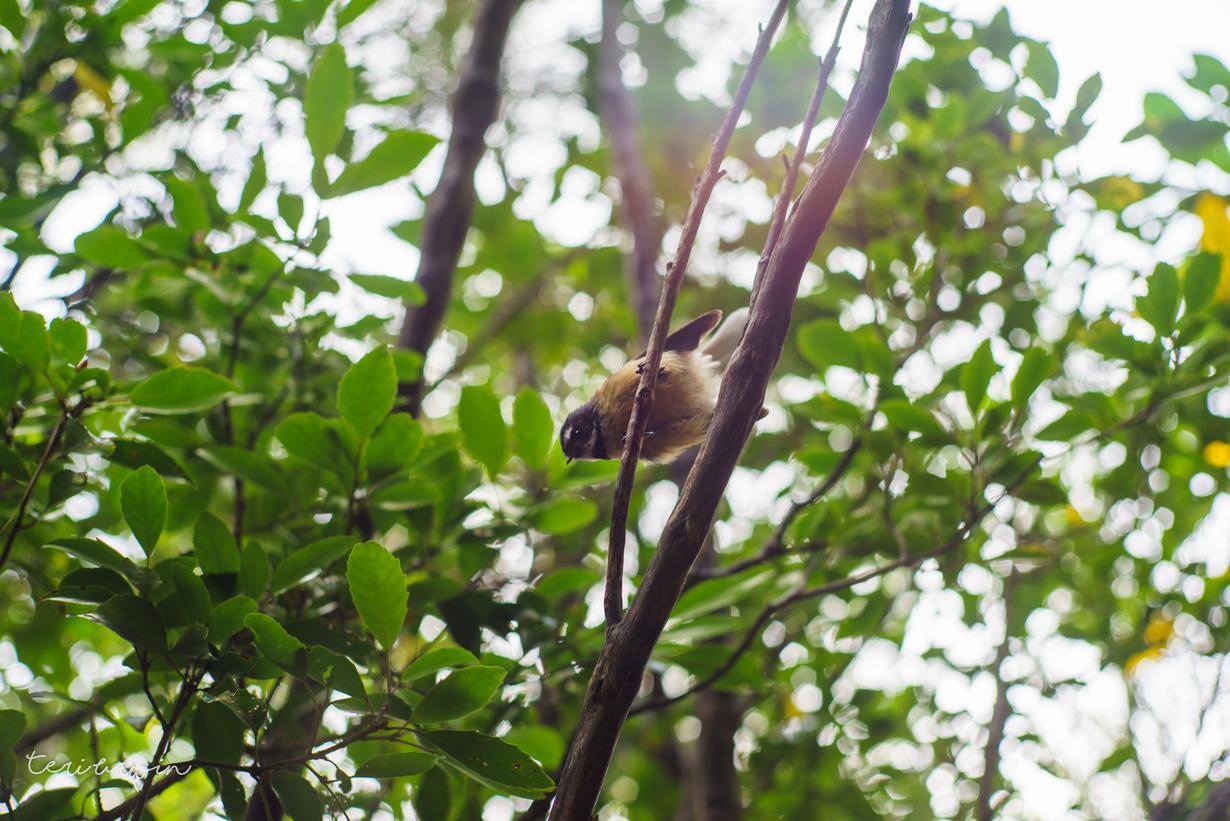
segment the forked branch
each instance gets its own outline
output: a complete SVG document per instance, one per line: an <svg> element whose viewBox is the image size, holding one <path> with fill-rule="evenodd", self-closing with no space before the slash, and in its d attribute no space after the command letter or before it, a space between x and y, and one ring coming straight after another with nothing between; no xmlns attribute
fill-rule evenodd
<svg viewBox="0 0 1230 821"><path fill-rule="evenodd" d="M908 0L877 0L870 21L859 76L827 149L787 221L767 267L744 334L723 377L715 417L635 597L621 623L608 625L607 638L591 678L574 736L565 761L550 819L574 821L590 818L622 726L641 684L646 664L702 546L725 488L761 409L769 381L784 346L799 280L866 146L885 103L910 19ZM677 259L660 304L649 354L659 356L684 260ZM633 425L621 468L619 492L630 494L631 470L639 453L638 427ZM638 408L643 418L657 372L656 360L650 360L638 396ZM622 535L626 518L613 518L612 539ZM622 577L622 565L614 564L614 572Z"/></svg>

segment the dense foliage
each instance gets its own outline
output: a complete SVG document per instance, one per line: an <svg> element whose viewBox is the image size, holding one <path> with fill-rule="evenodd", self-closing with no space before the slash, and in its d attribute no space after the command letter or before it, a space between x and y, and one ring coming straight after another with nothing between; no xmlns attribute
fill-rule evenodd
<svg viewBox="0 0 1230 821"><path fill-rule="evenodd" d="M583 238L559 227L561 212L591 213L618 194L598 131L594 29L561 34L558 64L542 65L518 51L537 29L529 1L509 41L507 114L497 125L443 337L426 361L395 346L401 303L422 298L410 278L348 270L335 216L392 195L416 216L435 182L449 81L465 47L468 4L309 0L0 2L0 232L9 262L0 299L0 795L12 819L117 817L110 807L159 819L368 817L507 818L550 792L602 634L599 605L613 462L565 463L554 436L559 420L639 343L618 234L603 217ZM1197 118L1162 94L1149 94L1133 139L1154 139L1200 188L1129 176L1083 179L1072 156L1101 88L1096 75L1061 103L1058 67L1045 44L1015 35L1005 13L978 25L921 7L877 137L823 239L794 312L794 335L703 562L656 651L643 707L630 719L608 780L603 817L700 817L697 697L724 692L745 818L957 817L988 806L1006 817L1183 817L1230 773L1220 676L1227 650L1226 493L1230 484L1230 220L1227 203L1230 68L1199 54L1187 84L1204 101ZM745 304L773 193L816 66L810 33L830 17L828 7L790 19L734 141L676 317ZM635 89L645 155L665 226L681 217L720 104L679 90L696 57L683 35L703 13L680 2L627 4L644 83ZM632 510L631 589L675 495L669 468L644 467ZM48 237L53 218L79 207L82 189L106 180L116 206L64 248ZM1167 262L1153 247L1172 226L1199 223L1201 243ZM422 419L401 410L397 384L422 377L431 387ZM413 247L418 217L389 229Z"/></svg>

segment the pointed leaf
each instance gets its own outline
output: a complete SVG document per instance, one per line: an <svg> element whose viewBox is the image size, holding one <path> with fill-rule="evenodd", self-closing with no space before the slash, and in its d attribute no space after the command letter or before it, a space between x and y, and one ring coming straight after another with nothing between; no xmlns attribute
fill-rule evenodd
<svg viewBox="0 0 1230 821"><path fill-rule="evenodd" d="M305 131L312 153L318 164L338 146L344 132L346 112L350 105L352 93L352 81L343 47L338 42L326 47L306 83L304 103Z"/></svg>
<svg viewBox="0 0 1230 821"><path fill-rule="evenodd" d="M155 373L131 391L130 397L134 404L147 411L166 413L184 413L204 410L212 407L237 391L237 387L230 380L204 368L194 367L178 367Z"/></svg>
<svg viewBox="0 0 1230 821"><path fill-rule="evenodd" d="M390 649L396 640L407 615L408 595L405 575L397 558L379 543L370 541L354 546L347 564L347 578L352 597L364 624L385 650Z"/></svg>
<svg viewBox="0 0 1230 821"><path fill-rule="evenodd" d="M489 476L494 477L500 472L508 457L508 431L501 412L499 401L489 387L470 385L462 389L458 410L464 445L472 457L486 468Z"/></svg>
<svg viewBox="0 0 1230 821"><path fill-rule="evenodd" d="M361 437L369 436L391 411L396 398L397 376L391 355L386 345L373 350L351 366L341 379L338 390L338 407L341 414Z"/></svg>
<svg viewBox="0 0 1230 821"><path fill-rule="evenodd" d="M165 524L167 513L167 498L165 486L160 476L148 465L130 474L121 485L121 509L125 520L147 555L152 555Z"/></svg>
<svg viewBox="0 0 1230 821"><path fill-rule="evenodd" d="M462 717L482 708L493 698L500 689L507 673L503 668L494 666L473 666L456 670L434 686L414 709L412 719L423 724L439 723Z"/></svg>

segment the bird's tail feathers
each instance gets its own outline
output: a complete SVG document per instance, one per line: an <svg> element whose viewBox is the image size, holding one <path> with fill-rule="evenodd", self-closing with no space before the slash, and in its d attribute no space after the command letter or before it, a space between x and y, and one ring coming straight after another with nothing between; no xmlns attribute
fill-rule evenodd
<svg viewBox="0 0 1230 821"><path fill-rule="evenodd" d="M729 314L725 320L703 347L703 353L715 360L718 364L719 368L724 369L740 340L748 322L748 310L745 306Z"/></svg>

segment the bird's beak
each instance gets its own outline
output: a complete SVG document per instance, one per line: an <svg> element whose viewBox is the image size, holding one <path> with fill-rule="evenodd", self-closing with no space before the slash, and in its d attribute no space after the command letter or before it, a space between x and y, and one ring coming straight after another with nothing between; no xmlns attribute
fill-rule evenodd
<svg viewBox="0 0 1230 821"><path fill-rule="evenodd" d="M574 457L568 456L566 458L566 464L570 464Z"/></svg>

